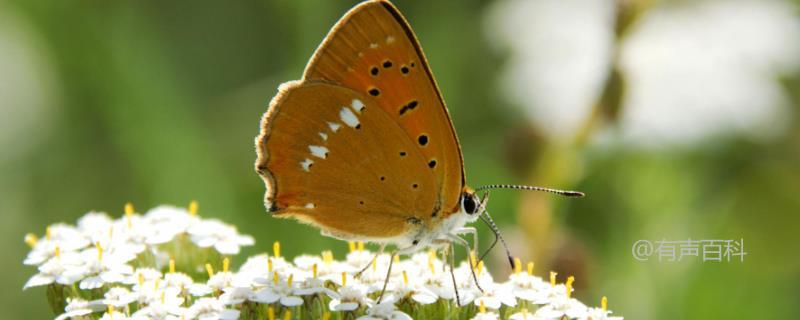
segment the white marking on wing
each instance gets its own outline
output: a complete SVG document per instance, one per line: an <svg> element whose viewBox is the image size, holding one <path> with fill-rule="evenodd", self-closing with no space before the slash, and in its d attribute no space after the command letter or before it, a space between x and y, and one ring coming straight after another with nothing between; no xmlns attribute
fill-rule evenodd
<svg viewBox="0 0 800 320"><path fill-rule="evenodd" d="M309 203L305 205L305 208L312 209L316 207L314 203Z"/></svg>
<svg viewBox="0 0 800 320"><path fill-rule="evenodd" d="M358 99L354 99L351 104L351 106L355 111L359 113L364 110L365 106L363 102L362 101Z"/></svg>
<svg viewBox="0 0 800 320"><path fill-rule="evenodd" d="M310 145L309 148L310 152L315 156L319 158L325 159L326 158L329 151L326 147L318 146L314 145Z"/></svg>
<svg viewBox="0 0 800 320"><path fill-rule="evenodd" d="M321 132L319 132L320 137L325 141L327 141L328 137L329 136L325 133Z"/></svg>
<svg viewBox="0 0 800 320"><path fill-rule="evenodd" d="M328 124L330 128L333 132L336 132L340 127L341 126L337 123L332 122L328 122Z"/></svg>
<svg viewBox="0 0 800 320"><path fill-rule="evenodd" d="M310 159L306 158L304 161L300 162L300 164L305 171L309 172L310 170L310 168L314 161Z"/></svg>
<svg viewBox="0 0 800 320"><path fill-rule="evenodd" d="M351 109L347 107L343 107L341 111L340 112L340 117L343 122L347 125L354 128L358 125L359 125L359 121L358 119Z"/></svg>

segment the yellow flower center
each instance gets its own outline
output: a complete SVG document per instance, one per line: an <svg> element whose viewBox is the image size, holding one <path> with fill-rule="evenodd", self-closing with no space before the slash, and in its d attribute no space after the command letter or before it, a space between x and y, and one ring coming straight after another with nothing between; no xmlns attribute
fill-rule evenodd
<svg viewBox="0 0 800 320"><path fill-rule="evenodd" d="M223 272L228 272L229 270L230 261L229 258L225 257L223 261Z"/></svg>
<svg viewBox="0 0 800 320"><path fill-rule="evenodd" d="M342 272L341 274L342 282L342 286L346 286L347 275L346 272Z"/></svg>
<svg viewBox="0 0 800 320"><path fill-rule="evenodd" d="M175 260L171 258L169 261L169 273L175 273Z"/></svg>
<svg viewBox="0 0 800 320"><path fill-rule="evenodd" d="M408 285L408 276L406 271L404 270L403 269L402 274L405 287L406 286Z"/></svg>
<svg viewBox="0 0 800 320"><path fill-rule="evenodd" d="M486 311L486 309L485 304L483 300L481 300L480 303L479 308L479 312L481 313L485 313Z"/></svg>
<svg viewBox="0 0 800 320"><path fill-rule="evenodd" d="M193 216L195 216L198 214L199 206L198 202L196 200L192 200L189 205L188 208L189 213Z"/></svg>
<svg viewBox="0 0 800 320"><path fill-rule="evenodd" d="M27 233L29 234L26 234L24 239L25 243L29 245L33 249L38 241L38 239L36 235L32 233Z"/></svg>
<svg viewBox="0 0 800 320"><path fill-rule="evenodd" d="M133 204L129 202L125 204L124 209L125 217L126 215L127 226L129 229L132 228L132 217L135 211Z"/></svg>
<svg viewBox="0 0 800 320"><path fill-rule="evenodd" d="M212 276L213 278L214 272L212 265L210 263L206 263L205 266L207 273L210 279Z"/></svg>
<svg viewBox="0 0 800 320"><path fill-rule="evenodd" d="M316 279L318 275L318 266L315 262L315 264L313 264L312 269L313 278Z"/></svg>
<svg viewBox="0 0 800 320"><path fill-rule="evenodd" d="M607 311L608 309L608 300L606 296L603 296L601 300L601 307L603 311Z"/></svg>
<svg viewBox="0 0 800 320"><path fill-rule="evenodd" d="M555 286L556 284L556 277L557 273L553 271L551 271L550 274L550 282L551 286Z"/></svg>
<svg viewBox="0 0 800 320"><path fill-rule="evenodd" d="M359 252L363 252L365 247L365 243L362 241L358 241L357 244L358 248L357 248Z"/></svg>
<svg viewBox="0 0 800 320"><path fill-rule="evenodd" d="M280 243L279 241L275 241L273 245L273 256L277 258L282 256L281 255L280 247Z"/></svg>
<svg viewBox="0 0 800 320"><path fill-rule="evenodd" d="M570 298L573 290L573 284L575 280L574 276L569 276L566 282L566 294L567 298Z"/></svg>
<svg viewBox="0 0 800 320"><path fill-rule="evenodd" d="M514 260L514 272L515 274L519 274L522 270L522 266L521 261L518 257L515 257Z"/></svg>
<svg viewBox="0 0 800 320"><path fill-rule="evenodd" d="M356 250L356 246L355 242L351 241L348 241L348 248L351 253L355 251Z"/></svg>
<svg viewBox="0 0 800 320"><path fill-rule="evenodd" d="M98 261L102 261L103 255L103 249L99 241L98 241L95 243L98 254L97 257L98 257Z"/></svg>
<svg viewBox="0 0 800 320"><path fill-rule="evenodd" d="M527 267L527 271L528 275L533 275L534 271L534 262L528 262Z"/></svg>

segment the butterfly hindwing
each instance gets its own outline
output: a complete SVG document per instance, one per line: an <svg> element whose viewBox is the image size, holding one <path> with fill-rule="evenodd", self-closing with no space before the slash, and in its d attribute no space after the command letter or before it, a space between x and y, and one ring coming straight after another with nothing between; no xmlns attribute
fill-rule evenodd
<svg viewBox="0 0 800 320"><path fill-rule="evenodd" d="M259 156L255 166L267 184L266 203L277 216L292 217L318 226L330 233L352 238L387 238L405 234L411 226L430 214L428 210L435 205L435 178L427 166L424 156L397 123L388 114L378 107L374 98L350 89L319 81L297 81L282 85L262 121L262 131L255 141Z"/></svg>
<svg viewBox="0 0 800 320"><path fill-rule="evenodd" d="M445 105L417 39L406 20L393 5L385 1L370 1L359 5L346 14L335 26L317 50L305 71L304 79L328 81L344 86L374 99L375 103L386 112L390 119L398 124L424 157L424 162L435 175L437 205L443 216L458 210L458 198L464 186L463 164L459 145ZM431 216L441 213L436 211Z"/></svg>

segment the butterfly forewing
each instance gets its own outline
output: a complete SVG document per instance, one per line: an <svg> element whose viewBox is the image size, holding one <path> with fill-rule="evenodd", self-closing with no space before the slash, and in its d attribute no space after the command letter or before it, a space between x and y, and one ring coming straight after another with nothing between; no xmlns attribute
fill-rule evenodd
<svg viewBox="0 0 800 320"><path fill-rule="evenodd" d="M317 50L305 71L304 78L310 80L323 80L339 84L369 97L387 114L389 119L399 124L407 138L424 158L423 167L434 174L436 190L425 190L436 194L437 200L435 207L427 209L428 219L440 212L445 215L457 210L459 197L464 184L463 164L456 136L443 101L423 53L411 28L395 7L385 1L372 1L357 6L341 19Z"/></svg>
<svg viewBox="0 0 800 320"><path fill-rule="evenodd" d="M435 204L436 193L432 191L437 182L429 170L418 170L427 164L424 156L395 120L377 106L376 99L366 94L340 86L318 81L300 81L284 84L262 120L262 133L256 140L259 156L256 165L267 185L266 202L278 216L291 216L316 225L335 235L357 238L388 238L406 233L409 227L423 218Z"/></svg>

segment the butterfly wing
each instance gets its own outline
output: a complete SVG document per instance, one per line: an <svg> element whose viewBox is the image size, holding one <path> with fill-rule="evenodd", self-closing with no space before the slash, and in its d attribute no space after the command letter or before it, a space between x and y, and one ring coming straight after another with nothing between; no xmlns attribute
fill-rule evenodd
<svg viewBox="0 0 800 320"><path fill-rule="evenodd" d="M305 71L304 78L310 80L321 80L336 83L373 98L375 103L386 112L391 120L399 124L407 137L416 143L424 158L424 162L433 170L436 186L437 205L443 216L459 210L458 200L465 183L460 147L447 110L422 50L411 28L405 19L391 3L384 1L370 1L357 6L345 15L336 25L317 50ZM430 215L437 216L439 210L434 210Z"/></svg>
<svg viewBox="0 0 800 320"><path fill-rule="evenodd" d="M436 182L420 150L391 116L378 107L376 99L357 91L320 81L296 81L283 84L262 120L262 130L256 141L258 156L256 167L264 179L267 187L265 198L268 207L276 216L293 217L320 227L328 233L341 238L382 239L405 235L424 218L413 213L429 215L436 202L434 188Z"/></svg>

